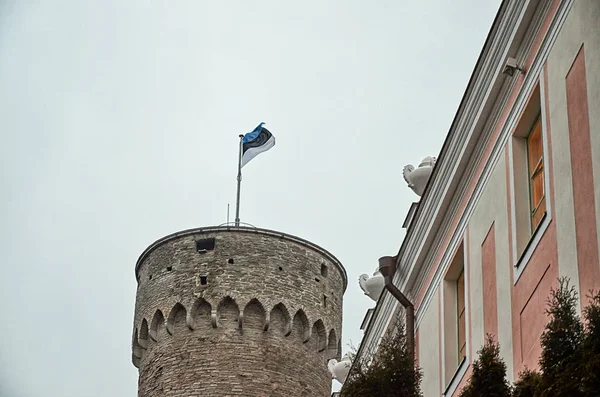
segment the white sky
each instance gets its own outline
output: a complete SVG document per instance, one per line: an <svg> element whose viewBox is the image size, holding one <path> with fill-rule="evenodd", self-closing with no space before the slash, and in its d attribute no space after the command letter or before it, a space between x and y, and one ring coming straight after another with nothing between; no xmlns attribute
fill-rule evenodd
<svg viewBox="0 0 600 397"><path fill-rule="evenodd" d="M4 312L0 335L0 397L123 397L137 394L137 371L131 363L131 338L136 286L133 267L141 251L156 239L181 229L225 223L227 204L235 205L238 134L250 131L262 120L278 140L274 149L253 159L244 169L241 219L257 226L287 232L315 242L336 255L346 267L350 282L344 298L343 348L361 341L359 326L367 309L375 304L358 288L358 275L375 271L379 256L397 254L404 232L401 225L412 201L418 199L401 178L403 166L439 152L501 0L341 0L292 2L279 0L242 1L0 0L0 299Z"/></svg>

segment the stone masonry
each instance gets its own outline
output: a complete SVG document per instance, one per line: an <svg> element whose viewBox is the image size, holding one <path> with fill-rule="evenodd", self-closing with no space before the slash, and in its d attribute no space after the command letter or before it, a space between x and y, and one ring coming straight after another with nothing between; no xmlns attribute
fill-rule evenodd
<svg viewBox="0 0 600 397"><path fill-rule="evenodd" d="M268 230L242 227L211 227L183 231L160 239L143 252L136 265L137 291L132 349L134 365L139 368L139 397L302 396L329 396L331 392L331 377L326 368L327 359L339 358L342 320L342 299L347 283L346 273L340 262L327 251L305 240L289 235Z"/></svg>

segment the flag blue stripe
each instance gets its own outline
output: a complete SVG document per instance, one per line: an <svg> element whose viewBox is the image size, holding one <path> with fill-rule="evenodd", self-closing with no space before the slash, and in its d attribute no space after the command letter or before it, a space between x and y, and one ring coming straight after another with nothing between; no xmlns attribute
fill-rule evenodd
<svg viewBox="0 0 600 397"><path fill-rule="evenodd" d="M266 123L262 122L252 131L244 135L242 142L247 143L252 141L256 139L260 133L262 129L262 125Z"/></svg>

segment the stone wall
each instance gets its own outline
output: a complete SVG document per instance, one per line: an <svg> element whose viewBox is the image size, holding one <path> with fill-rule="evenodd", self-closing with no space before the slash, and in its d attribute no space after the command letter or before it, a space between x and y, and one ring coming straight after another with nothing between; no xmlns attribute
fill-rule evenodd
<svg viewBox="0 0 600 397"><path fill-rule="evenodd" d="M192 230L165 237L152 245L143 253L135 267L138 283L133 336L133 362L139 369L139 396L329 396L331 392L331 378L326 368L327 359L339 358L342 315L342 298L347 282L344 269L336 258L316 245L292 236L266 230L250 228L206 228ZM214 238L214 249L197 252L197 241L210 243Z"/></svg>

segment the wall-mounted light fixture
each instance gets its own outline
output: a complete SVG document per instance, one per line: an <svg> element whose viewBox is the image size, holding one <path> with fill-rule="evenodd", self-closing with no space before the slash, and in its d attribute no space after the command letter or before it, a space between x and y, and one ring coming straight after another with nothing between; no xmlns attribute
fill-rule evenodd
<svg viewBox="0 0 600 397"><path fill-rule="evenodd" d="M524 69L520 66L518 64L516 59L511 57L509 57L506 62L506 63L502 72L504 75L513 76L517 70L521 72L522 73L524 73Z"/></svg>

